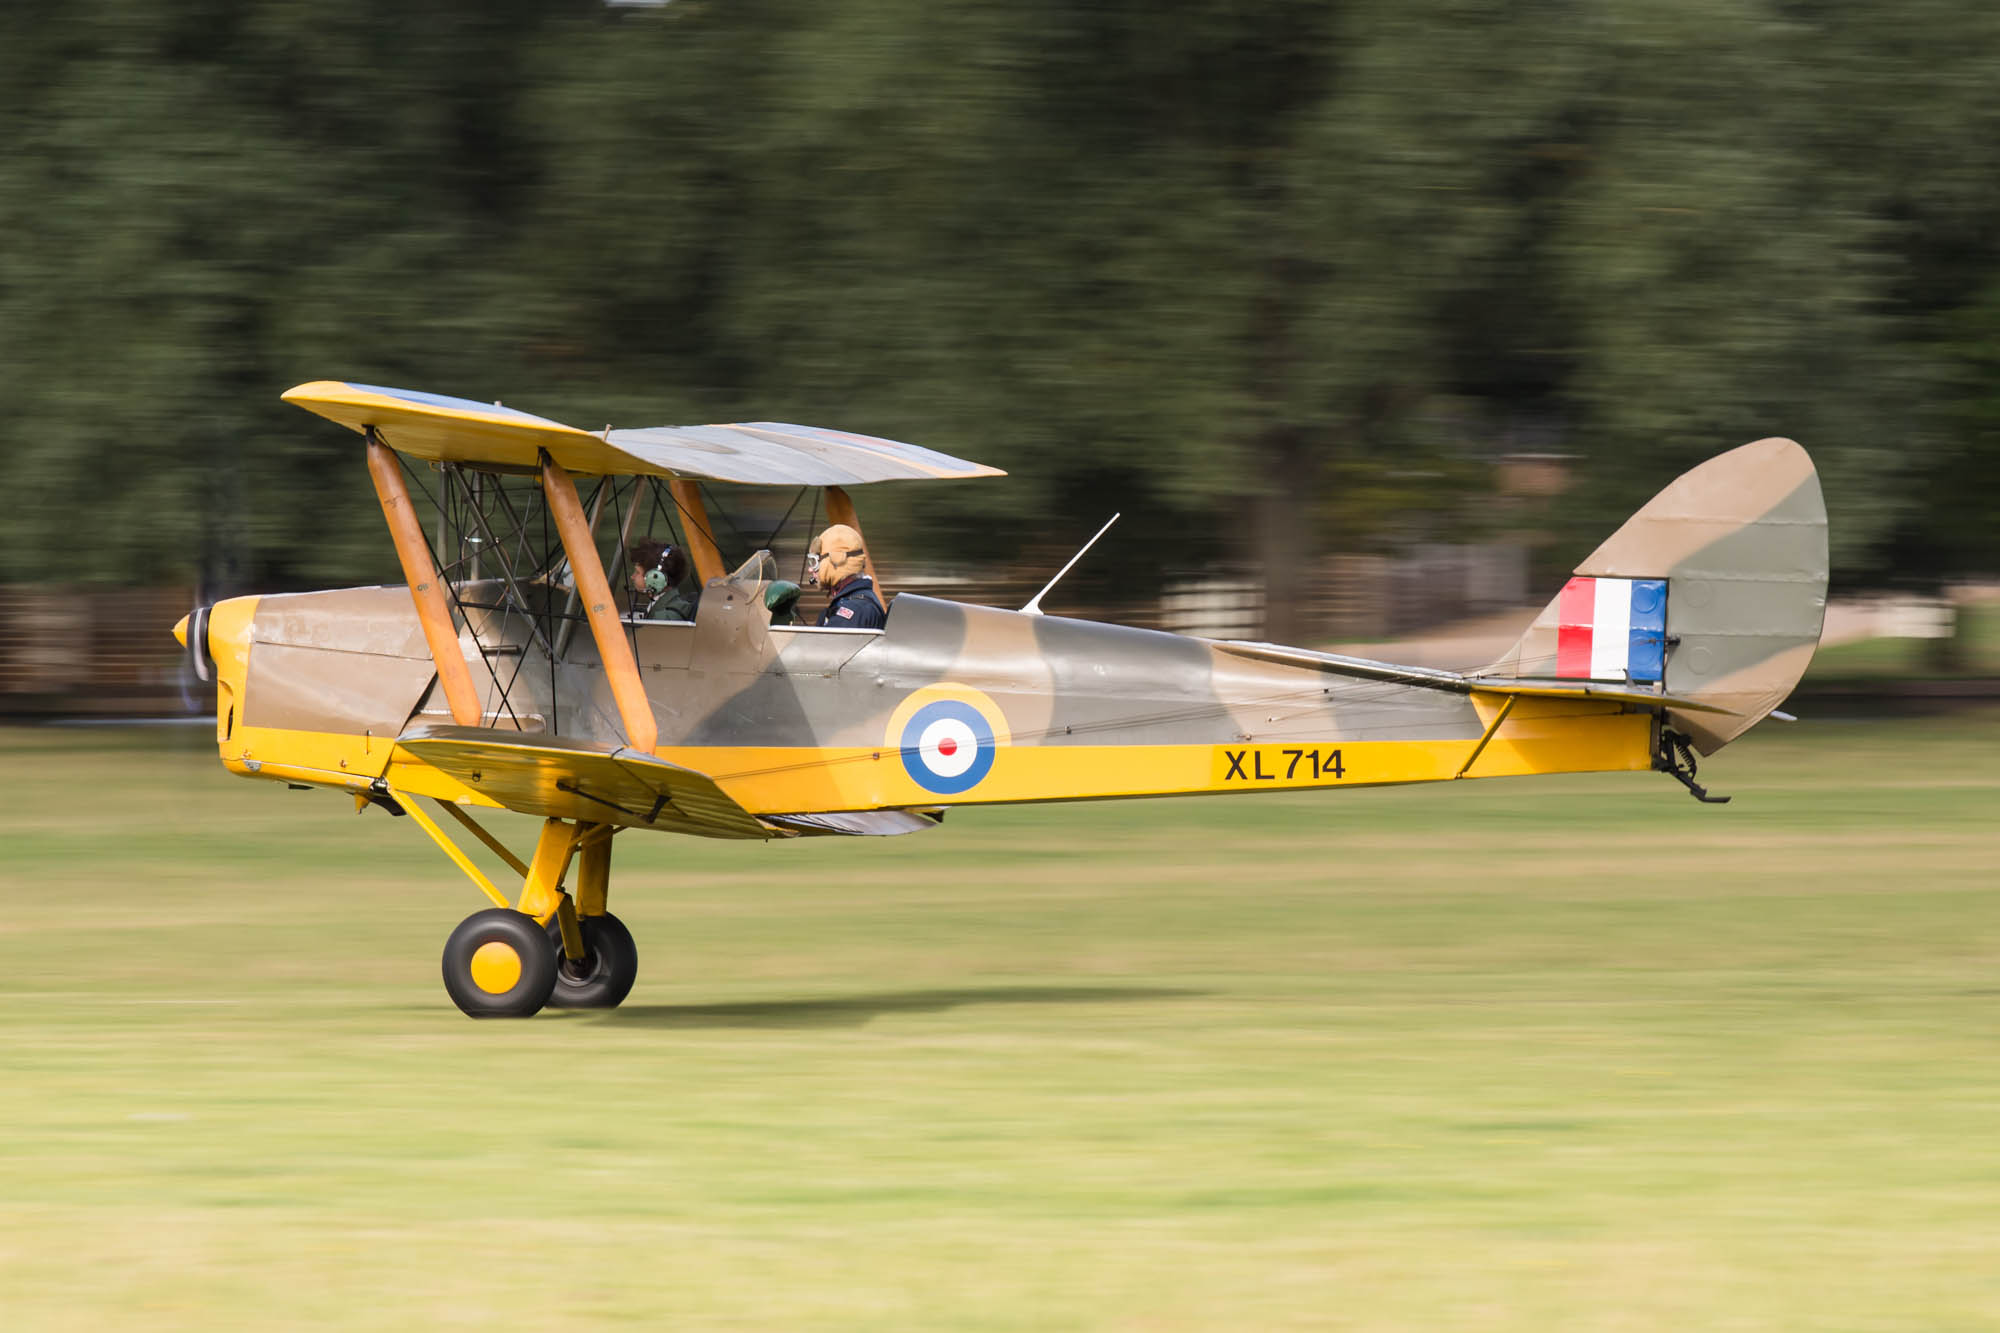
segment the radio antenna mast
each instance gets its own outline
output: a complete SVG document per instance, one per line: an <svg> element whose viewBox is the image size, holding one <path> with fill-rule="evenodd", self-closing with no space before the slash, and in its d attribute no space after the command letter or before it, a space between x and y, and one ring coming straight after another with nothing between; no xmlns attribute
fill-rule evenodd
<svg viewBox="0 0 2000 1333"><path fill-rule="evenodd" d="M1057 573L1021 610L1025 615L1043 615L1040 604L1042 600L1083 556L1122 515L1115 512L1091 539L1083 545Z"/></svg>

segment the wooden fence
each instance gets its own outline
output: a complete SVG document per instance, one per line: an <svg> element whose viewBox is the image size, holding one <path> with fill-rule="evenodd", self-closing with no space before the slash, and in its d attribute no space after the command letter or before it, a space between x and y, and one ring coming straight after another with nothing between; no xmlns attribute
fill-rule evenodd
<svg viewBox="0 0 2000 1333"><path fill-rule="evenodd" d="M193 605L191 589L0 584L0 715L163 715L207 709L211 692L186 670L184 653L172 635L172 626Z"/></svg>

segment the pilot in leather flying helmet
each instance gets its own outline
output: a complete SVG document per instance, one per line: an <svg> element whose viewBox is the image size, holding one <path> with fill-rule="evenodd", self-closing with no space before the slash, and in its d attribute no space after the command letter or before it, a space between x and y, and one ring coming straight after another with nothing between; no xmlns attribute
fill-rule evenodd
<svg viewBox="0 0 2000 1333"><path fill-rule="evenodd" d="M807 557L807 578L828 593L829 603L817 623L820 627L879 629L886 623L886 612L867 570L867 559L860 535L854 528L837 523L827 528L813 542Z"/></svg>

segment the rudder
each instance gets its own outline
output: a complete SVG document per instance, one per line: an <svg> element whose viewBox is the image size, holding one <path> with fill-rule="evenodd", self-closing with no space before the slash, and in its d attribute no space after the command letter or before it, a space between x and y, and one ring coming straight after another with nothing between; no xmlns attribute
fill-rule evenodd
<svg viewBox="0 0 2000 1333"><path fill-rule="evenodd" d="M1569 585L1542 611L1519 642L1485 674L1530 678L1622 680L1661 683L1667 695L1697 699L1721 712L1667 711L1667 720L1705 756L1736 738L1784 701L1801 678L1821 638L1829 565L1824 502L1816 471L1804 448L1789 439L1769 438L1726 452L1685 473L1652 499L1579 565Z"/></svg>

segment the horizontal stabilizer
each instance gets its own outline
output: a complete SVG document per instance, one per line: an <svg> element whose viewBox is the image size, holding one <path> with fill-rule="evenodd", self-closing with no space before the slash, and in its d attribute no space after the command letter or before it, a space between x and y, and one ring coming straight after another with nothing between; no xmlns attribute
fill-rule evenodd
<svg viewBox="0 0 2000 1333"><path fill-rule="evenodd" d="M1587 699L1658 708L1704 712L1727 711L1700 699L1672 696L1655 690L1623 684L1460 673L1428 668L1406 666L1267 643L1240 641L1216 641L1216 649L1248 659L1309 668L1334 674L1465 694L1475 693L1535 697Z"/></svg>
<svg viewBox="0 0 2000 1333"><path fill-rule="evenodd" d="M789 835L764 823L723 792L707 775L633 750L546 737L524 740L519 732L457 727L424 727L407 732L397 743L398 754L440 770L466 786L512 810L535 815L735 839L766 839Z"/></svg>

